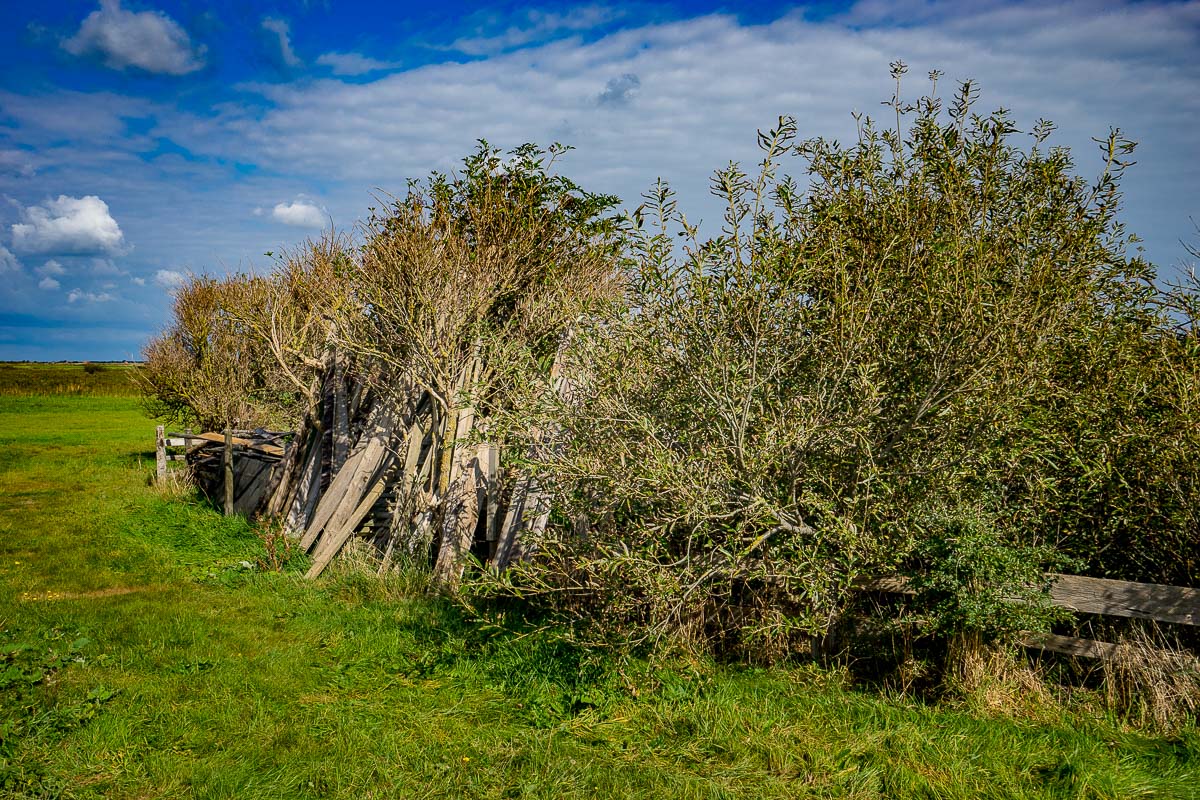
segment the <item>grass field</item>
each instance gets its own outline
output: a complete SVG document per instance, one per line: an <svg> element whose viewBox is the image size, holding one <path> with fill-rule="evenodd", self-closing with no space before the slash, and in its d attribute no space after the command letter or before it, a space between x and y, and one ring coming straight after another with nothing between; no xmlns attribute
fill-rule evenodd
<svg viewBox="0 0 1200 800"><path fill-rule="evenodd" d="M134 379L136 366L124 364L44 364L24 362L0 362L0 396L19 397L56 396L94 396L127 397L135 392Z"/></svg>
<svg viewBox="0 0 1200 800"><path fill-rule="evenodd" d="M1135 733L1108 719L1059 710L990 715L968 707L937 706L855 690L836 675L812 669L736 669L701 663L615 660L579 651L551 634L501 634L465 620L448 603L411 594L400 579L388 583L344 568L314 586L294 574L247 570L263 550L253 530L196 502L166 500L148 485L153 427L130 397L93 395L19 396L5 392L0 404L0 797L392 798L444 797L1183 798L1200 796L1200 738L1192 731L1170 740Z"/></svg>

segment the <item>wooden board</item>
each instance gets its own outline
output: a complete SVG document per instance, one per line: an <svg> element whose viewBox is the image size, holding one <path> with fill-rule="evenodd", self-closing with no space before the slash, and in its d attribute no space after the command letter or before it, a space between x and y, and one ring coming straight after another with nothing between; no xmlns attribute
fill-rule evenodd
<svg viewBox="0 0 1200 800"><path fill-rule="evenodd" d="M1050 596L1053 605L1073 612L1149 620L1186 625L1200 625L1200 589L1059 574L1047 575L1052 581ZM864 582L858 587L865 590L902 594L912 594L907 581L901 577L887 577Z"/></svg>
<svg viewBox="0 0 1200 800"><path fill-rule="evenodd" d="M234 436L231 441L235 446L258 451L266 454L280 457L284 456L284 448L278 445L261 443L250 439ZM191 440L224 444L225 438L223 433L208 432L196 434L180 434L176 433L168 434L172 437L186 441Z"/></svg>
<svg viewBox="0 0 1200 800"><path fill-rule="evenodd" d="M1200 625L1200 589L1067 575L1052 575L1054 582L1051 588L1051 596L1055 605L1075 612L1141 619L1187 625Z"/></svg>
<svg viewBox="0 0 1200 800"><path fill-rule="evenodd" d="M1119 647L1113 644L1093 640L1047 633L1022 633L1019 638L1019 642L1022 646L1032 649L1039 649L1079 657L1105 659L1113 658Z"/></svg>

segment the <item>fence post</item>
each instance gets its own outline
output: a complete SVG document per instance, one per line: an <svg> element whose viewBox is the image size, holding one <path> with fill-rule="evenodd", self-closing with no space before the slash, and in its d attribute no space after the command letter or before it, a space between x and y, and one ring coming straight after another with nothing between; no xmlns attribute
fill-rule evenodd
<svg viewBox="0 0 1200 800"><path fill-rule="evenodd" d="M233 436L231 427L226 427L224 434L225 438L223 454L224 484L224 516L232 516L234 512L234 480L233 457Z"/></svg>
<svg viewBox="0 0 1200 800"><path fill-rule="evenodd" d="M167 472L167 462L165 436L165 427L159 424L156 428L156 478L158 482L162 482L166 478Z"/></svg>

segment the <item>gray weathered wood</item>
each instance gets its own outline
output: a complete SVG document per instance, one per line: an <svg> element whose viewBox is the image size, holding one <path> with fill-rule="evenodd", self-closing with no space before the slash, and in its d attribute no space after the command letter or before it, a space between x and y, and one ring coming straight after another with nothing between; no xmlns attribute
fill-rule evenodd
<svg viewBox="0 0 1200 800"><path fill-rule="evenodd" d="M1073 612L1149 620L1186 625L1200 625L1200 589L1051 573L1050 599L1053 605ZM863 583L861 588L876 591L907 594L912 593L906 580L900 577L886 577Z"/></svg>
<svg viewBox="0 0 1200 800"><path fill-rule="evenodd" d="M226 428L225 432L223 454L222 458L223 466L224 512L225 516L232 516L234 512L234 490L235 486L233 462L233 437L231 429Z"/></svg>
<svg viewBox="0 0 1200 800"><path fill-rule="evenodd" d="M1051 596L1055 605L1075 612L1149 620L1187 625L1200 625L1200 589L1163 585L1139 583L1070 575L1052 575Z"/></svg>
<svg viewBox="0 0 1200 800"><path fill-rule="evenodd" d="M156 478L159 482L165 480L167 474L166 441L164 437L164 426L160 425L156 427Z"/></svg>
<svg viewBox="0 0 1200 800"><path fill-rule="evenodd" d="M503 522L497 535L496 547L492 557L492 567L501 571L507 568L514 554L519 551L518 541L525 516L526 505L533 487L532 479L528 476L522 476L515 482Z"/></svg>
<svg viewBox="0 0 1200 800"><path fill-rule="evenodd" d="M1019 643L1024 647L1044 650L1079 657L1105 659L1111 659L1119 649L1117 645L1093 640L1047 633L1022 633L1019 638Z"/></svg>
<svg viewBox="0 0 1200 800"><path fill-rule="evenodd" d="M333 399L332 456L331 468L336 471L342 467L348 457L350 448L349 415L349 407L345 384L344 357L338 356L334 362L334 373L333 377L334 389Z"/></svg>
<svg viewBox="0 0 1200 800"><path fill-rule="evenodd" d="M346 517L339 528L327 530L314 554L312 563L305 577L312 579L319 576L352 536L357 528L386 489L383 479L377 478L351 514Z"/></svg>
<svg viewBox="0 0 1200 800"><path fill-rule="evenodd" d="M332 530L337 537L349 518L355 513L364 494L370 490L372 481L380 478L395 454L388 446L398 422L397 415L388 403L380 403L372 413L375 423L364 435L365 444L350 455L345 465L338 472L319 503L312 522L302 538L301 545L311 550L325 529Z"/></svg>
<svg viewBox="0 0 1200 800"><path fill-rule="evenodd" d="M477 527L480 508L480 491L484 478L476 458L472 458L468 463L458 470L458 474L448 490L445 502L441 542L433 572L435 580L450 587L456 586L461 580L472 545Z"/></svg>

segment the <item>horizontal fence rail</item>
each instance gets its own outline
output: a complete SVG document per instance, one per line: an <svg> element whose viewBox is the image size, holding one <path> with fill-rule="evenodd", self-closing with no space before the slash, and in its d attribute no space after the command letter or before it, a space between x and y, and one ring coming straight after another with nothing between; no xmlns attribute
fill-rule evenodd
<svg viewBox="0 0 1200 800"><path fill-rule="evenodd" d="M1093 614L1193 626L1200 625L1200 589L1167 585L1151 584L1064 574L1049 574L1051 604L1078 614ZM1055 634L1023 633L1019 639L1023 646L1083 657L1110 658L1117 652L1118 645L1086 639ZM914 593L906 579L901 577L887 577L865 583L860 588L871 591L910 595Z"/></svg>

